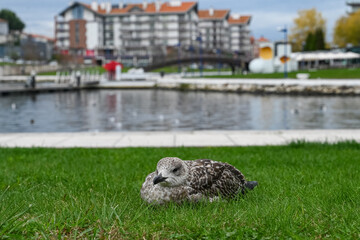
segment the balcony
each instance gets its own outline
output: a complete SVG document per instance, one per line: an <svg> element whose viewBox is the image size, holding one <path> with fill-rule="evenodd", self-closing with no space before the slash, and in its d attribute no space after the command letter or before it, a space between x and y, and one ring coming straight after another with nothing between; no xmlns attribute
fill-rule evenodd
<svg viewBox="0 0 360 240"><path fill-rule="evenodd" d="M121 35L120 39L121 38L123 40L140 40L143 39L139 36L125 35Z"/></svg>
<svg viewBox="0 0 360 240"><path fill-rule="evenodd" d="M123 27L119 30L124 31L147 31L151 30L151 27L149 26L140 26L142 27L136 26L125 26Z"/></svg>
<svg viewBox="0 0 360 240"><path fill-rule="evenodd" d="M64 41L69 40L69 37L67 36L68 37L64 36L57 36L57 41Z"/></svg>
<svg viewBox="0 0 360 240"><path fill-rule="evenodd" d="M56 32L59 33L65 33L69 32L69 29L56 29Z"/></svg>
<svg viewBox="0 0 360 240"><path fill-rule="evenodd" d="M69 26L67 25L56 25L56 30L59 31L60 30L69 31Z"/></svg>
<svg viewBox="0 0 360 240"><path fill-rule="evenodd" d="M178 29L182 32L186 31L190 31L193 30L189 27L181 27Z"/></svg>

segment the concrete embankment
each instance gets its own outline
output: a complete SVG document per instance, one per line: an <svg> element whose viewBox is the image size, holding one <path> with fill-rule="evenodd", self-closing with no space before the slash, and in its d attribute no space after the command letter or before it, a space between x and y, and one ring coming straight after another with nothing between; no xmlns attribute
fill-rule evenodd
<svg viewBox="0 0 360 240"><path fill-rule="evenodd" d="M297 141L334 143L344 141L353 141L360 142L360 130L352 129L347 130L289 130L267 131L211 131L157 132L106 132L92 133L88 132L78 133L0 133L0 147L42 147L61 148L84 147L88 148L95 147L113 148L130 147L182 147L237 146L255 146L278 145L284 145Z"/></svg>
<svg viewBox="0 0 360 240"><path fill-rule="evenodd" d="M360 79L313 79L309 80L287 79L227 79L191 78L182 78L176 75L162 77L156 76L151 76L148 80L140 81L107 81L101 80L98 85L94 84L88 85L82 84L80 88L76 88L76 90L89 88L94 89L133 89L148 88L176 90L213 91L247 93L262 94L285 94L308 95L360 95ZM55 76L39 76L36 82L50 81L55 83ZM2 82L25 81L25 77L21 78L12 77ZM7 94L11 94L10 88L0 90ZM40 92L40 89L35 91L30 91L27 89L23 89L23 93L30 92ZM75 89L72 84L65 89ZM54 92L58 86L53 85ZM21 92L18 88L14 93ZM64 86L58 89L61 90Z"/></svg>
<svg viewBox="0 0 360 240"><path fill-rule="evenodd" d="M17 76L0 76L0 83L23 83L27 82L30 76L28 75L19 75ZM36 76L36 81L39 82L55 82L56 80L56 76L50 75L40 75Z"/></svg>
<svg viewBox="0 0 360 240"><path fill-rule="evenodd" d="M309 80L287 79L176 79L164 78L158 80L156 85L158 88L167 89L193 90L206 91L221 91L232 92L251 93L274 94L300 94L309 95L313 94L336 95L360 95L360 79L329 79Z"/></svg>

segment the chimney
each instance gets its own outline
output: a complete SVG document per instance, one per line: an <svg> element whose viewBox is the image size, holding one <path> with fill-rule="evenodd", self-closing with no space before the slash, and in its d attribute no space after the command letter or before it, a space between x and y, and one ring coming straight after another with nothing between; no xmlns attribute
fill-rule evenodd
<svg viewBox="0 0 360 240"><path fill-rule="evenodd" d="M110 2L106 2L106 13L110 13L112 9L112 4Z"/></svg>
<svg viewBox="0 0 360 240"><path fill-rule="evenodd" d="M214 15L214 8L211 7L209 10L209 15L212 16Z"/></svg>
<svg viewBox="0 0 360 240"><path fill-rule="evenodd" d="M119 3L119 9L120 9L124 8L124 4L123 0L121 0Z"/></svg>
<svg viewBox="0 0 360 240"><path fill-rule="evenodd" d="M161 0L156 0L155 3L155 11L158 12L160 11L162 3Z"/></svg>
<svg viewBox="0 0 360 240"><path fill-rule="evenodd" d="M105 2L101 2L100 4L100 8L104 10L106 9L106 3Z"/></svg>
<svg viewBox="0 0 360 240"><path fill-rule="evenodd" d="M142 6L143 4L143 9L146 10L148 5L148 4L147 0L144 0Z"/></svg>
<svg viewBox="0 0 360 240"><path fill-rule="evenodd" d="M232 15L233 19L237 20L240 19L240 14L234 14Z"/></svg>
<svg viewBox="0 0 360 240"><path fill-rule="evenodd" d="M91 9L95 11L98 11L98 2L96 1L92 1L91 5Z"/></svg>
<svg viewBox="0 0 360 240"><path fill-rule="evenodd" d="M175 7L180 7L182 4L181 0L170 0L169 3L170 6Z"/></svg>

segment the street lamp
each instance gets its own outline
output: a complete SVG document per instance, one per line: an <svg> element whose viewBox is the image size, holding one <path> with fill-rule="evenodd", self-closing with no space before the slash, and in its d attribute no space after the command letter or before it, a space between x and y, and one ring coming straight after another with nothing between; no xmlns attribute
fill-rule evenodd
<svg viewBox="0 0 360 240"><path fill-rule="evenodd" d="M202 51L202 38L200 34L196 39L199 43L200 59L200 75L202 78L203 74L203 66Z"/></svg>
<svg viewBox="0 0 360 240"><path fill-rule="evenodd" d="M279 31L284 33L284 78L287 78L288 77L287 68L287 63L288 59L287 54L287 46L288 38L287 34L288 30L286 25L283 27L279 27L278 30Z"/></svg>
<svg viewBox="0 0 360 240"><path fill-rule="evenodd" d="M221 54L221 50L219 47L216 51L216 53L219 60ZM218 64L218 73L220 74L221 63L219 61Z"/></svg>
<svg viewBox="0 0 360 240"><path fill-rule="evenodd" d="M191 57L194 57L195 49L192 45L190 45L189 50L191 53ZM191 70L193 76L194 75L193 66L191 66ZM194 63L193 64L194 66Z"/></svg>
<svg viewBox="0 0 360 240"><path fill-rule="evenodd" d="M180 42L177 44L178 48L178 73L181 73L180 56L181 52L181 43Z"/></svg>

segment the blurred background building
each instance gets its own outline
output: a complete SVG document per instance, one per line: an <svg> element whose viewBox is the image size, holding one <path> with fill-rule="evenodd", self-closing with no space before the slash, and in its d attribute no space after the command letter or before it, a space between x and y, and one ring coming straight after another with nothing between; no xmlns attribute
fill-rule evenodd
<svg viewBox="0 0 360 240"><path fill-rule="evenodd" d="M220 10L212 9L198 11L198 2L185 2L178 0L148 2L144 0L141 4L127 4L122 1L114 5L109 2L99 3L95 0L89 4L74 2L55 17L55 45L58 52L64 55L75 55L82 58L100 61L111 59L116 59L127 65L132 65L136 61L138 66L144 66L150 63L153 58L169 55L181 47L181 51L193 51L202 47L204 51L213 52L220 50L224 52L235 53L242 55L252 55L249 26L251 21L251 16L230 15L230 10Z"/></svg>
<svg viewBox="0 0 360 240"><path fill-rule="evenodd" d="M360 10L360 0L347 0L346 3L349 8L349 13L353 13L359 10Z"/></svg>
<svg viewBox="0 0 360 240"><path fill-rule="evenodd" d="M8 22L6 20L0 19L0 44L7 42L7 37L9 33L9 29Z"/></svg>
<svg viewBox="0 0 360 240"><path fill-rule="evenodd" d="M199 19L198 26L200 32L204 43L204 48L209 49L223 50L228 51L230 48L230 44L229 25L228 21L230 14L230 10L216 10L212 8L208 10L199 10L198 15Z"/></svg>

